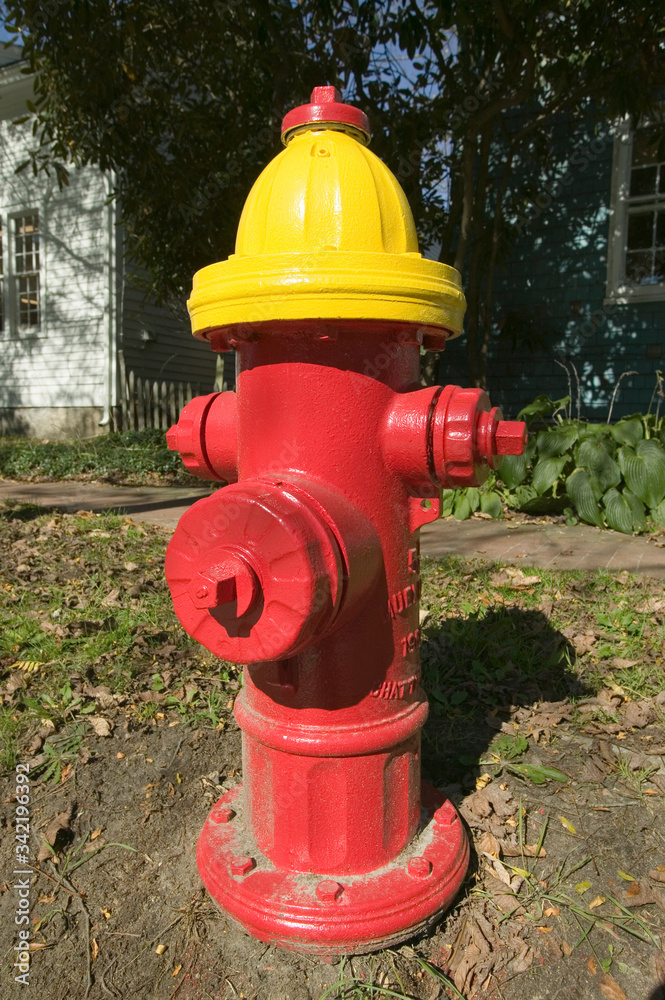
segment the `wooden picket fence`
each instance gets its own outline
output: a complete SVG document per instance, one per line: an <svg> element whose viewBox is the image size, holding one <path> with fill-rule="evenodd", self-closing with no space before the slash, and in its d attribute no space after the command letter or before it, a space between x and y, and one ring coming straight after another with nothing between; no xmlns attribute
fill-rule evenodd
<svg viewBox="0 0 665 1000"><path fill-rule="evenodd" d="M183 408L193 397L213 392L215 386L198 382L177 382L151 379L137 375L133 370L121 371L121 395L118 418L122 430L168 429L172 424L176 423Z"/></svg>

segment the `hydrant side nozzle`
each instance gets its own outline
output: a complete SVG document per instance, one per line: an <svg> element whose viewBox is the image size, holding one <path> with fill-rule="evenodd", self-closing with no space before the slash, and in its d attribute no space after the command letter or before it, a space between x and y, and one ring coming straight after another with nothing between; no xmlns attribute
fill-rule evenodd
<svg viewBox="0 0 665 1000"><path fill-rule="evenodd" d="M191 474L206 480L232 482L237 481L237 461L236 394L230 391L195 397L182 410L178 422L167 431L166 442L170 450L179 452L184 465Z"/></svg>
<svg viewBox="0 0 665 1000"><path fill-rule="evenodd" d="M431 446L435 481L444 488L459 488L482 485L491 470L498 470L503 455L522 453L526 440L526 425L518 421L503 421L500 408L492 407L486 393L478 388L463 389L457 386L449 386L439 395L431 424Z"/></svg>

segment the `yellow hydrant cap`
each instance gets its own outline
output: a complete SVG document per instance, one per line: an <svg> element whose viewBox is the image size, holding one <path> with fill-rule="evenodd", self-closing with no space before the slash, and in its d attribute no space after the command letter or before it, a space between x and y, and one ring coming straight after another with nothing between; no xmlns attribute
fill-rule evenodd
<svg viewBox="0 0 665 1000"><path fill-rule="evenodd" d="M269 163L250 190L239 224L235 254L225 261L205 267L195 274L189 307L194 335L204 340L226 328L288 320L371 320L414 324L422 328L439 330L443 339L460 335L465 305L459 272L443 264L421 258L412 213L400 184L383 162L368 149L369 123L360 109L342 103L334 87L320 87L313 90L312 102L287 113L282 126L286 148Z"/></svg>

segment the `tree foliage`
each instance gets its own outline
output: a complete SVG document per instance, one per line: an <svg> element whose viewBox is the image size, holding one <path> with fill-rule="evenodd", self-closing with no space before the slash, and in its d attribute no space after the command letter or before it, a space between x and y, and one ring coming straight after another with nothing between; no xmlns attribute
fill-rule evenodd
<svg viewBox="0 0 665 1000"><path fill-rule="evenodd" d="M665 8L660 0L646 0L638 6L626 0L236 0L7 0L7 21L19 34L36 81L34 170L63 170L68 164L93 163L112 172L131 255L147 269L159 297L183 296L197 268L232 253L238 218L250 184L279 147L279 121L286 110L307 99L311 86L332 82L369 113L375 133L373 148L396 173L409 197L423 247L463 271L469 305L467 324L468 357L473 380L483 384L485 355L493 327L494 276L528 219L528 209L553 167L553 129L563 121L582 116L592 125L626 113L637 119L653 112L662 85Z"/></svg>

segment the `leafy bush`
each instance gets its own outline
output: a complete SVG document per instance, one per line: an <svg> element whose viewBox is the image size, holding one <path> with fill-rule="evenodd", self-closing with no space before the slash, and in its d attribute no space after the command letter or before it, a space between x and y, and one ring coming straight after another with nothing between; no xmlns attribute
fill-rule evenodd
<svg viewBox="0 0 665 1000"><path fill-rule="evenodd" d="M553 401L546 396L540 396L517 415L528 423L530 435L524 455L504 457L499 470L480 489L444 490L442 513L465 519L478 510L500 518L504 505L529 513L563 513L568 523L576 523L578 519L599 527L608 527L628 534L648 531L648 522L665 527L665 418L635 414L612 424L591 424L561 416L569 398ZM553 424L536 429L548 417L553 418Z"/></svg>

